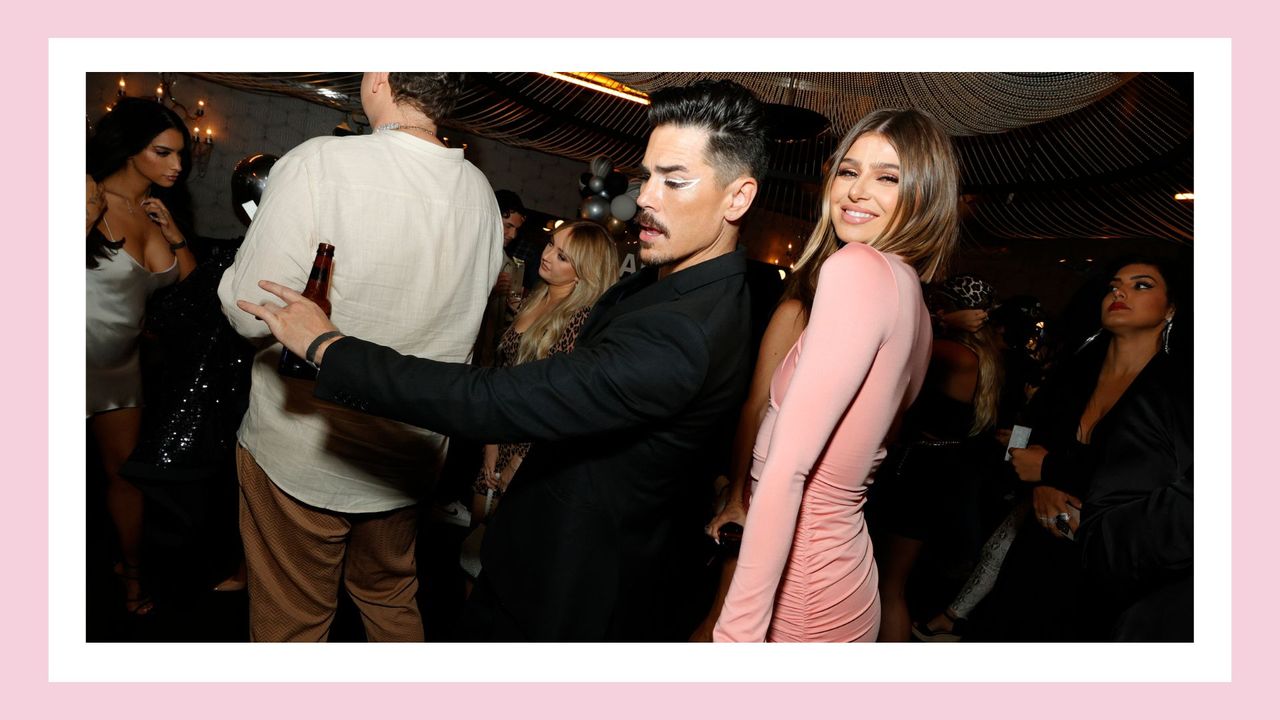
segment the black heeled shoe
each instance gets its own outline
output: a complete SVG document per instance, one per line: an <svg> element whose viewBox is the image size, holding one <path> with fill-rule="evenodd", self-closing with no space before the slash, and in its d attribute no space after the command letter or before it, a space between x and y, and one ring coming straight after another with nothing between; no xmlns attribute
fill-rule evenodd
<svg viewBox="0 0 1280 720"><path fill-rule="evenodd" d="M139 567L122 561L115 566L114 573L119 581L125 597L125 611L128 616L135 618L144 618L149 616L155 611L155 605L151 596L142 589L140 571Z"/></svg>

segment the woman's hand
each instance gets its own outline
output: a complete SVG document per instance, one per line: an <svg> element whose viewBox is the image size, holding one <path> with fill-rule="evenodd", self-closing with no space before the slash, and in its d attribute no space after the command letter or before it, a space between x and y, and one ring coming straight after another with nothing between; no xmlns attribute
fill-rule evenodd
<svg viewBox="0 0 1280 720"><path fill-rule="evenodd" d="M1073 535L1078 528L1079 523L1077 511L1081 508L1082 504L1079 499L1058 489L1046 486L1040 486L1033 489L1032 500L1032 507L1036 520L1048 532L1057 537L1066 538L1057 527L1057 518L1064 514L1068 525Z"/></svg>
<svg viewBox="0 0 1280 720"><path fill-rule="evenodd" d="M486 465L481 468L481 474L478 480L476 490L478 492L489 489L496 489L499 487L497 474L493 466Z"/></svg>
<svg viewBox="0 0 1280 720"><path fill-rule="evenodd" d="M481 492L485 489L498 489L498 476L496 470L496 465L499 452L499 447L495 444L487 444L483 447L482 456L481 471L480 476L477 480L476 492Z"/></svg>
<svg viewBox="0 0 1280 720"><path fill-rule="evenodd" d="M139 204L151 221L159 227L166 242L171 246L183 245L185 239L177 227L169 211L162 201L157 198L149 197Z"/></svg>
<svg viewBox="0 0 1280 720"><path fill-rule="evenodd" d="M510 312L514 314L518 311L523 301L525 292L522 287L521 289L507 293L507 307Z"/></svg>
<svg viewBox="0 0 1280 720"><path fill-rule="evenodd" d="M1032 445L1025 448L1013 448L1009 451L1014 469L1020 479L1027 482L1041 482L1041 472L1044 459L1048 453L1045 447L1037 445Z"/></svg>
<svg viewBox="0 0 1280 720"><path fill-rule="evenodd" d="M515 474L522 462L523 458L517 455L510 460L507 465L497 479L497 487L499 491L505 493L511 482Z"/></svg>
<svg viewBox="0 0 1280 720"><path fill-rule="evenodd" d="M86 236L103 216L107 208L107 200L104 188L93 180L92 176L86 174Z"/></svg>
<svg viewBox="0 0 1280 720"><path fill-rule="evenodd" d="M981 309L966 309L947 312L940 312L937 316L941 323L952 328L971 333L978 332L988 321L988 312Z"/></svg>

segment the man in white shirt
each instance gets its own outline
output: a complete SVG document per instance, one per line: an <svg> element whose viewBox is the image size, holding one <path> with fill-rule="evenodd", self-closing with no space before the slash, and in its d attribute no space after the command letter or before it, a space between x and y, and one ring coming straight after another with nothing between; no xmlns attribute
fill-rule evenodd
<svg viewBox="0 0 1280 720"><path fill-rule="evenodd" d="M436 123L452 110L461 84L456 73L364 73L360 100L374 130L372 135L313 138L286 154L272 169L270 182L238 256L221 281L219 296L229 320L240 335L262 343L253 367L249 409L239 430L238 469L241 488L241 528L248 571L251 637L255 641L327 640L342 582L360 612L369 640L422 641L414 556L418 499L434 481L447 447L441 435L314 399L312 383L277 374L281 346L272 339L266 325L235 306L237 298L272 298L256 285L261 277L277 278L300 290L305 284L319 242L335 245L330 296L333 320L408 355L457 362L467 361L490 292L503 262L502 225L492 188L480 171L438 139Z"/></svg>

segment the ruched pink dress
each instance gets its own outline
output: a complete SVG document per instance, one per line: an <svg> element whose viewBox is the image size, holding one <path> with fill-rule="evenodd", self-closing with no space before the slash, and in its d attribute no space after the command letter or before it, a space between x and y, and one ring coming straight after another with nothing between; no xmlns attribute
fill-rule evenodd
<svg viewBox="0 0 1280 720"><path fill-rule="evenodd" d="M822 266L809 324L776 370L771 382L770 402L756 441L752 473L755 483L738 564L713 636L716 641L756 641L828 642L875 641L879 626L878 576L862 510L869 478L885 455L884 440L892 426L919 393L928 365L933 337L917 273L901 259L853 242L832 255Z"/></svg>

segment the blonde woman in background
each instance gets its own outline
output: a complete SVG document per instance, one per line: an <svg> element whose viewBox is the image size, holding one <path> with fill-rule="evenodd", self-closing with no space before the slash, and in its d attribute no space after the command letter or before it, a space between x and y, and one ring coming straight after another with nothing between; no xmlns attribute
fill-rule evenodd
<svg viewBox="0 0 1280 720"><path fill-rule="evenodd" d="M603 227L592 222L581 221L564 224L554 233L542 253L538 273L542 282L523 301L513 321L498 341L496 367L514 366L571 350L597 299L617 281L620 261L615 245ZM473 523L478 524L492 512L494 502L506 490L530 447L530 443L489 444L484 447L483 462L476 481L472 512ZM462 564L473 578L479 571L479 542L482 532L474 532L463 545Z"/></svg>

